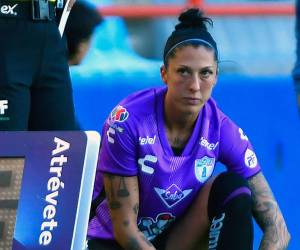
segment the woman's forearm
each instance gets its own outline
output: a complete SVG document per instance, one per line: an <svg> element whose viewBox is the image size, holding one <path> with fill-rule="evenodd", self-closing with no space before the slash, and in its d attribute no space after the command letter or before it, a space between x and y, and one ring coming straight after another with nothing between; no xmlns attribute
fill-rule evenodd
<svg viewBox="0 0 300 250"><path fill-rule="evenodd" d="M261 242L259 250L282 250L286 249L290 240L290 235L287 228L285 221L277 203L263 175L260 173L255 176L249 179L249 186L252 192L253 204L253 213L254 217L261 228L264 234Z"/></svg>
<svg viewBox="0 0 300 250"><path fill-rule="evenodd" d="M262 239L260 245L259 250L283 250L287 249L290 240L290 236L286 229L279 229L272 227L270 227L265 231ZM282 234L280 237L279 234Z"/></svg>

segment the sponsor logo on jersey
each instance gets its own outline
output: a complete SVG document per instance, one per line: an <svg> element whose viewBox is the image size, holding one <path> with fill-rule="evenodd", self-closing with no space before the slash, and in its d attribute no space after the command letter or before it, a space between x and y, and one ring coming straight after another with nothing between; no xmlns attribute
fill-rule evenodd
<svg viewBox="0 0 300 250"><path fill-rule="evenodd" d="M156 135L154 135L154 137L147 136L145 137L139 137L139 144L141 145L145 145L149 144L152 145L154 144L156 139Z"/></svg>
<svg viewBox="0 0 300 250"><path fill-rule="evenodd" d="M154 168L151 167L146 164L147 161L151 163L156 163L157 161L157 157L152 155L147 155L143 158L138 159L138 163L141 168L141 171L147 174L153 174L154 172Z"/></svg>
<svg viewBox="0 0 300 250"><path fill-rule="evenodd" d="M214 168L215 162L215 158L212 158L205 156L200 159L196 159L195 162L195 175L198 180L202 183L203 183L212 175Z"/></svg>
<svg viewBox="0 0 300 250"><path fill-rule="evenodd" d="M214 149L218 146L219 142L214 143L210 143L203 137L201 137L199 144L204 147L211 151L212 150L216 150Z"/></svg>
<svg viewBox="0 0 300 250"><path fill-rule="evenodd" d="M15 8L19 5L17 4L13 5L14 6L10 5L1 5L0 10L1 13L5 15L10 15L17 16L18 14L15 10Z"/></svg>
<svg viewBox="0 0 300 250"><path fill-rule="evenodd" d="M239 128L240 137L243 141L244 140L248 141L248 137L246 136L241 128Z"/></svg>
<svg viewBox="0 0 300 250"><path fill-rule="evenodd" d="M153 240L156 236L160 234L167 228L168 228L171 223L171 222L175 220L175 216L174 216L170 213L165 212L167 213L161 213L157 215L156 219L154 219L150 217L142 217L139 222L138 226L140 230L145 236L148 240Z"/></svg>
<svg viewBox="0 0 300 250"><path fill-rule="evenodd" d="M218 243L220 232L223 226L223 221L225 217L225 213L222 213L221 217L219 218L214 217L211 223L209 234L209 245L208 249L211 249L216 250Z"/></svg>
<svg viewBox="0 0 300 250"><path fill-rule="evenodd" d="M119 105L118 106L114 108L110 115L110 120L112 123L115 122L124 122L129 117L129 113L123 106Z"/></svg>
<svg viewBox="0 0 300 250"><path fill-rule="evenodd" d="M158 195L167 207L170 208L174 206L184 199L186 197L192 192L192 189L183 190L183 192L177 185L173 184L171 186L166 189L162 189L155 187L154 188L154 189Z"/></svg>
<svg viewBox="0 0 300 250"><path fill-rule="evenodd" d="M106 133L108 140L109 143L114 144L114 140L113 135L115 135L116 132L114 128L110 127L109 128Z"/></svg>
<svg viewBox="0 0 300 250"><path fill-rule="evenodd" d="M257 165L257 159L255 154L252 150L248 149L247 149L244 156L244 161L246 166L250 168L255 168Z"/></svg>

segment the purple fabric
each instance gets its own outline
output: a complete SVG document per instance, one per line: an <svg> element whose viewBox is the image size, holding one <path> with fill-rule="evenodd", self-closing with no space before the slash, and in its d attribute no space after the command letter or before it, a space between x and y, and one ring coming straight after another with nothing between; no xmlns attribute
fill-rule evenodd
<svg viewBox="0 0 300 250"><path fill-rule="evenodd" d="M220 110L213 99L209 99L200 112L189 140L180 156L175 156L168 141L164 121L164 98L166 91L165 87L145 90L132 94L117 105L110 115L103 128L102 139L94 196L95 198L101 190L98 186L102 185L101 172L124 176L138 176L140 193L138 221L138 226L148 239L153 239L168 227L172 221L185 212L207 180L211 177L218 161L226 165L227 169L247 178L254 175L261 170L250 142L241 129ZM113 238L111 222L109 216L107 201L105 200L98 206L97 215L89 225L88 236L94 238Z"/></svg>
<svg viewBox="0 0 300 250"><path fill-rule="evenodd" d="M223 203L223 207L230 201L234 198L242 194L252 195L251 194L251 192L249 188L245 187L241 187L237 189L231 193L230 194L225 200Z"/></svg>

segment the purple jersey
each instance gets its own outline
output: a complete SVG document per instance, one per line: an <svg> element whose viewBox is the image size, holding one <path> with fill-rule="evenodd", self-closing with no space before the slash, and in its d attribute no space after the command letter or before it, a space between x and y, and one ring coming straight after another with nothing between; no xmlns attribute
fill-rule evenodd
<svg viewBox="0 0 300 250"><path fill-rule="evenodd" d="M207 180L211 177L217 161L222 162L228 170L233 171L246 178L254 175L260 171L260 167L248 138L239 127L220 111L211 97L199 113L193 132L181 155L175 156L168 142L164 122L164 99L166 87L149 89L135 93L126 98L114 109L105 123L96 179L94 197L98 195L103 185L102 172L125 176L138 176L140 194L138 220L138 226L148 239L152 240L165 229L176 218L183 214ZM97 208L95 217L90 221L88 235L93 238L114 239L107 200L105 198Z"/></svg>

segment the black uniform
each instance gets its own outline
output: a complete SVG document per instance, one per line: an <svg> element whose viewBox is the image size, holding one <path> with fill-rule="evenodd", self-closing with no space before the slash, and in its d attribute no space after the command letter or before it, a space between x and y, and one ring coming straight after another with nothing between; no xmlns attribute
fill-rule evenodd
<svg viewBox="0 0 300 250"><path fill-rule="evenodd" d="M47 3L47 0L39 0L41 4L39 9L39 2L34 3L30 0L21 0L17 1L5 0L0 0L0 130L72 130L76 129L75 123L73 97L68 64L66 54L66 43L60 36L55 18L55 2L51 2ZM32 12L32 5L36 6ZM47 13L46 17L42 16Z"/></svg>

